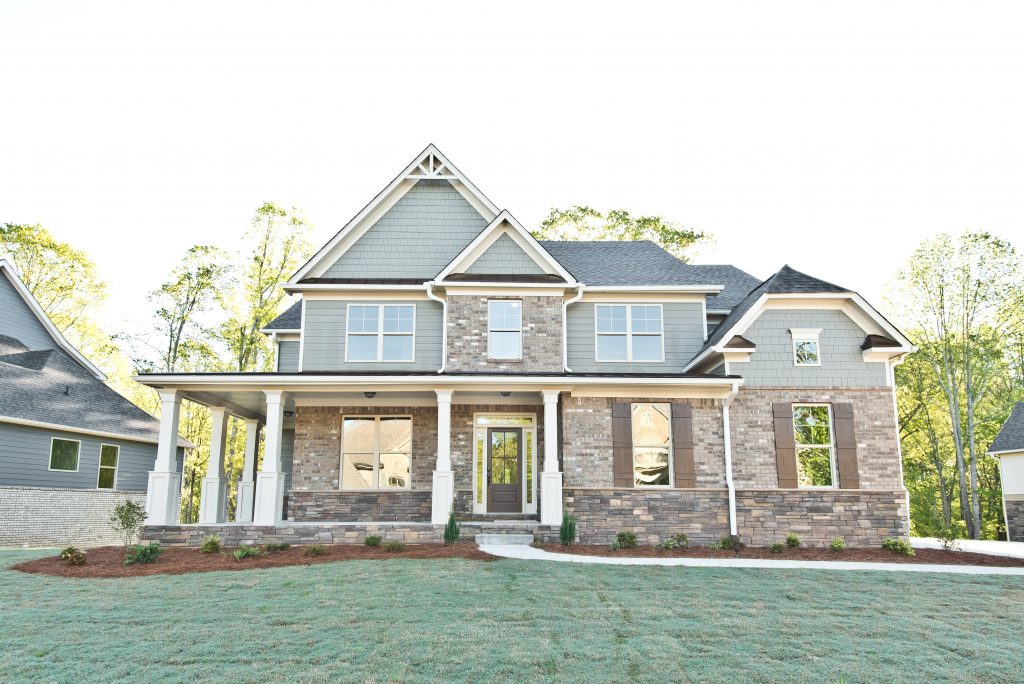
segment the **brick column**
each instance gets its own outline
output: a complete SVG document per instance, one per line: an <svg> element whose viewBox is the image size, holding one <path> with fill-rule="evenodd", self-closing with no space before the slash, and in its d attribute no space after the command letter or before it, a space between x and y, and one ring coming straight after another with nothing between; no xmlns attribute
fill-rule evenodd
<svg viewBox="0 0 1024 684"><path fill-rule="evenodd" d="M157 456L153 470L149 474L146 503L147 521L148 525L178 525L180 520L181 473L177 471L176 459L181 397L178 390L158 389L161 405L161 416Z"/></svg>
<svg viewBox="0 0 1024 684"><path fill-rule="evenodd" d="M437 400L437 458L432 483L432 495L431 520L433 524L444 524L447 520L452 508L454 497L454 475L452 471L450 451L451 437L451 400L453 392L449 390L436 390Z"/></svg>
<svg viewBox="0 0 1024 684"><path fill-rule="evenodd" d="M543 470L540 477L541 491L541 525L560 526L562 519L562 474L558 469L557 455L558 451L558 405L559 391L542 391L544 406L544 453Z"/></svg>

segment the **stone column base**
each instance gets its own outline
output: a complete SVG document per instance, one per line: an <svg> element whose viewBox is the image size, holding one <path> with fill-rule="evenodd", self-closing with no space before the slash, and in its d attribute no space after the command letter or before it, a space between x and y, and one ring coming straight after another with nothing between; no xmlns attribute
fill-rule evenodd
<svg viewBox="0 0 1024 684"><path fill-rule="evenodd" d="M285 482L285 473L273 472L268 473L260 472L257 476L255 491L255 501L253 522L258 525L276 525L283 522L283 513Z"/></svg>
<svg viewBox="0 0 1024 684"><path fill-rule="evenodd" d="M255 483L250 481L244 482L240 480L237 484L235 522L252 522L253 518L255 490Z"/></svg>
<svg viewBox="0 0 1024 684"><path fill-rule="evenodd" d="M147 518L146 523L152 525L178 525L180 521L179 517L180 507L181 481L181 474L177 472L150 471L149 474L146 503Z"/></svg>
<svg viewBox="0 0 1024 684"><path fill-rule="evenodd" d="M450 471L434 471L432 485L431 523L436 524L446 524L454 503L454 473Z"/></svg>
<svg viewBox="0 0 1024 684"><path fill-rule="evenodd" d="M541 508L540 524L544 525L557 526L561 525L563 515L562 506L562 472L542 472L540 476L541 494L540 500Z"/></svg>

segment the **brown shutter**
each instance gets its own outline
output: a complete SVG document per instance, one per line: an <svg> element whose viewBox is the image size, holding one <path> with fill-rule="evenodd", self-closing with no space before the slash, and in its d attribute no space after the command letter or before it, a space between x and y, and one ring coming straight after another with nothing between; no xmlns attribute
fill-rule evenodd
<svg viewBox="0 0 1024 684"><path fill-rule="evenodd" d="M797 488L798 482L792 406L787 403L772 403L773 412L779 488Z"/></svg>
<svg viewBox="0 0 1024 684"><path fill-rule="evenodd" d="M613 483L615 487L634 487L632 460L632 426L631 405L627 403L613 403L612 408Z"/></svg>
<svg viewBox="0 0 1024 684"><path fill-rule="evenodd" d="M847 403L838 403L832 405L839 480L838 486L845 489L860 489L855 429L853 404Z"/></svg>
<svg viewBox="0 0 1024 684"><path fill-rule="evenodd" d="M672 403L672 432L675 488L695 488L695 481L694 448L693 439L693 420L692 405L685 403Z"/></svg>

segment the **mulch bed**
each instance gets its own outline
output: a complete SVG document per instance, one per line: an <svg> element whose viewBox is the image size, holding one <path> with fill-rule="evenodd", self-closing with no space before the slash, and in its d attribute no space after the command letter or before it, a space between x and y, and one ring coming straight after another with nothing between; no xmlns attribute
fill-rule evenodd
<svg viewBox="0 0 1024 684"><path fill-rule="evenodd" d="M1024 567L1024 559L1013 558L961 551L948 551L937 549L916 549L915 556L904 556L884 549L860 548L849 548L841 552L835 552L828 548L815 547L794 549L787 548L783 553L773 553L767 548L744 547L739 554L740 558L782 560L828 561L937 564L950 565L969 565L1003 567ZM558 543L535 544L548 552L596 556L627 557L732 558L737 556L734 551L695 547L667 550L646 546L637 547L633 549L611 550L608 546L588 545L575 545L566 547Z"/></svg>
<svg viewBox="0 0 1024 684"><path fill-rule="evenodd" d="M226 548L218 553L205 554L197 548L167 547L154 563L123 566L125 555L124 547L119 546L98 547L86 550L86 564L81 566L69 566L54 556L18 563L11 568L22 572L45 574L64 577L93 578L132 577L162 574L180 574L198 572L246 570L250 569L317 564L348 560L434 559L459 558L483 561L493 561L498 559L479 550L474 543L466 542L448 546L437 544L409 544L402 552L386 552L380 547L370 547L363 545L325 545L326 554L318 556L304 556L305 546L293 546L283 550L237 560L231 554L235 548Z"/></svg>

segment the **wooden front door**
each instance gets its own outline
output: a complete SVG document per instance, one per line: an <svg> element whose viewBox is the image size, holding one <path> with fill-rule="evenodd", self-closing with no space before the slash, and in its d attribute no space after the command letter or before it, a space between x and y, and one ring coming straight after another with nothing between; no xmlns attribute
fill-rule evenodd
<svg viewBox="0 0 1024 684"><path fill-rule="evenodd" d="M522 478L523 430L519 428L489 428L488 433L488 489L487 508L488 512L522 513Z"/></svg>

